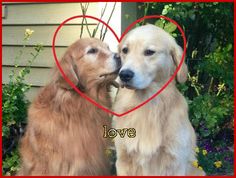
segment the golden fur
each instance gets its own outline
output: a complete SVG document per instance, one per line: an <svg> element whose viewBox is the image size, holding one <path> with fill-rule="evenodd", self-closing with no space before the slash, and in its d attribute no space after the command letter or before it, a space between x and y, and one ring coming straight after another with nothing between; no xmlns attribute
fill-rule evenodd
<svg viewBox="0 0 236 178"><path fill-rule="evenodd" d="M126 138L115 137L115 143L117 154L116 168L118 175L204 175L204 172L197 169L192 166L192 162L196 159L194 150L196 146L196 138L194 130L188 118L188 107L185 99L175 86L175 81L172 81L156 98L140 108L120 118L114 117L113 124L115 128L136 128L136 138L124 137ZM134 76L131 81L127 83L119 82L128 88L121 88L118 93L114 107L114 110L120 114L136 106L150 97L162 87L164 83L168 80L173 73L176 67L180 62L182 54L182 50L171 36L163 30L152 25L145 25L147 26L138 27L128 33L119 46L119 49L122 61L122 66L121 70L128 69L134 71ZM177 81L184 82L187 78L187 67L185 62L177 75ZM150 49L156 52L152 55L144 55L144 50ZM123 48L128 48L127 54L123 53Z"/></svg>
<svg viewBox="0 0 236 178"><path fill-rule="evenodd" d="M52 81L42 89L31 105L28 112L28 125L24 136L21 141L20 148L20 152L22 160L21 169L18 175L109 175L110 171L109 162L105 154L105 150L109 143L102 135L102 131L103 125L110 125L110 119L108 114L84 99L68 85L57 69ZM105 44L96 39L80 39L69 47L61 60L60 64L68 78L84 92L88 96L106 107L110 107L111 103L107 89L110 85L110 81L114 80L114 76L101 77L100 74L109 73L116 69L113 55ZM88 50L92 48L99 50L95 53L88 54ZM108 63L113 64L109 66Z"/></svg>

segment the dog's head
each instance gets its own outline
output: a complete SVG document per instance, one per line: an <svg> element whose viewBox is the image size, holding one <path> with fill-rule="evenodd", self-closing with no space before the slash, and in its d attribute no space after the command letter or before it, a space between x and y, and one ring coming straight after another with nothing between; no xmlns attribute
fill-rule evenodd
<svg viewBox="0 0 236 178"><path fill-rule="evenodd" d="M119 46L119 51L122 61L122 67L119 73L119 82L124 86L131 89L144 89L148 87L152 82L157 82L162 83L168 80L174 72L176 68L179 64L181 60L182 54L182 48L178 45L173 37L162 29L157 27L153 25L147 25L138 27L129 32L126 36L121 42ZM187 77L187 67L185 63L183 63L176 77L178 82L182 83L186 81Z"/></svg>
<svg viewBox="0 0 236 178"><path fill-rule="evenodd" d="M60 64L65 74L80 90L84 90L88 87L95 87L100 84L113 80L114 80L118 73L120 65L120 60L119 56L115 54L110 51L108 45L97 39L93 38L85 38L77 41L70 46L65 53L61 60ZM59 86L65 89L71 89L71 86L66 82L62 76L58 73L55 81Z"/></svg>

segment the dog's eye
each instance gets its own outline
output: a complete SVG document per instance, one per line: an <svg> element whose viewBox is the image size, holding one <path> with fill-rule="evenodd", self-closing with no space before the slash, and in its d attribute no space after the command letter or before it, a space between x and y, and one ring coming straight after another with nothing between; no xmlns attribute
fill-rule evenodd
<svg viewBox="0 0 236 178"><path fill-rule="evenodd" d="M145 50L144 53L145 56L150 56L154 54L155 52L155 51L148 49L149 50Z"/></svg>
<svg viewBox="0 0 236 178"><path fill-rule="evenodd" d="M125 46L122 50L123 53L126 54L128 53L128 48L126 47Z"/></svg>
<svg viewBox="0 0 236 178"><path fill-rule="evenodd" d="M98 49L96 48L92 48L88 50L87 54L96 54L98 51Z"/></svg>

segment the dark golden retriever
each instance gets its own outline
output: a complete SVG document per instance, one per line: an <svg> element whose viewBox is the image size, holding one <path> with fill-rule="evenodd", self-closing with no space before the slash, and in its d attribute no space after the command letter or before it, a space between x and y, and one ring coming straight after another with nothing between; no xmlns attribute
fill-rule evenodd
<svg viewBox="0 0 236 178"><path fill-rule="evenodd" d="M48 85L44 87L29 108L28 117L28 125L24 136L21 141L20 148L20 152L22 160L21 167L18 175L109 175L109 163L104 151L108 145L108 141L102 136L102 128L104 124L110 126L109 115L86 100L75 91L69 85L60 74L57 68L52 80ZM82 92L94 100L106 107L111 107L111 101L107 90L116 76L119 66L119 58L111 52L106 44L97 39L80 39L70 46L65 53L60 63L66 75Z"/></svg>

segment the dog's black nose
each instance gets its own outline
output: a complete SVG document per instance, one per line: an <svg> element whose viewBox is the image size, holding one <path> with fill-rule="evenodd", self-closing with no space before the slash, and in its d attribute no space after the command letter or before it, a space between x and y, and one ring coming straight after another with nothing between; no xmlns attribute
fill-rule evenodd
<svg viewBox="0 0 236 178"><path fill-rule="evenodd" d="M121 67L121 59L119 54L117 53L115 53L114 56L115 62L116 60L117 67Z"/></svg>
<svg viewBox="0 0 236 178"><path fill-rule="evenodd" d="M126 82L130 81L134 76L134 72L133 72L130 70L122 70L119 74L119 76L121 80L121 81Z"/></svg>

